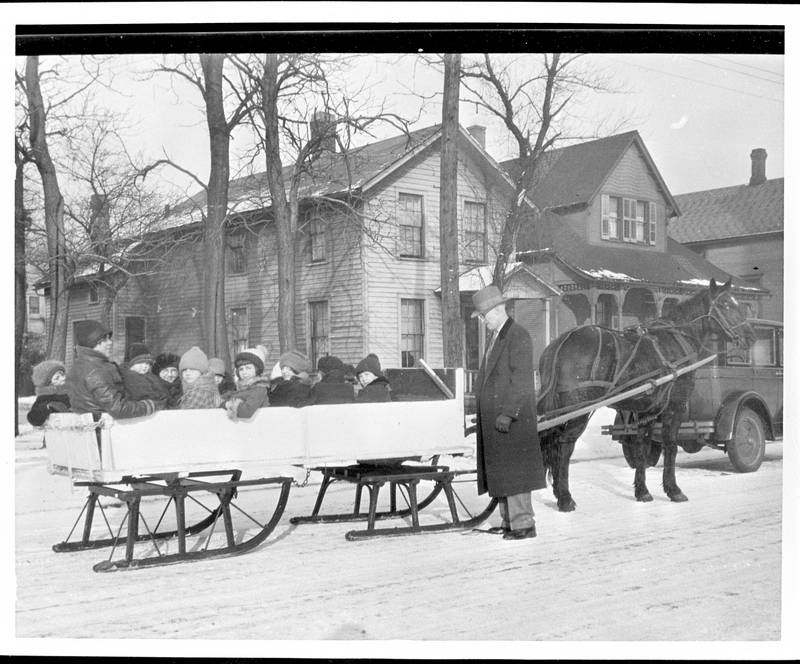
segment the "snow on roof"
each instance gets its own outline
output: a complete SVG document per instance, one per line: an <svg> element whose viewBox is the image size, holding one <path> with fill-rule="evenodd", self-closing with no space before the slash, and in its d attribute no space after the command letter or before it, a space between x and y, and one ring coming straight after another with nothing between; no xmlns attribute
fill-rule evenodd
<svg viewBox="0 0 800 664"><path fill-rule="evenodd" d="M471 269L460 275L459 280L459 291L464 292L477 291L492 283L494 266L482 265ZM506 275L522 264L521 262L511 262L506 265Z"/></svg>
<svg viewBox="0 0 800 664"><path fill-rule="evenodd" d="M605 269L587 269L579 268L583 272L592 278L601 279L625 281L635 281L639 282L644 280L635 277Z"/></svg>

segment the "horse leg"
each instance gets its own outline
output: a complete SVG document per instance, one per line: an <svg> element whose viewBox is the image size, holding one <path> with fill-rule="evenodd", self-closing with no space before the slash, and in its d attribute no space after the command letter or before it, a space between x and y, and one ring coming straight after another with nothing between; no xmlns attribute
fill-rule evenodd
<svg viewBox="0 0 800 664"><path fill-rule="evenodd" d="M556 497L559 511L564 512L570 512L575 510L576 504L571 495L569 488L569 466L571 458L575 445L575 438L569 437L558 441L559 454L558 465L558 485L557 489L554 478L554 493Z"/></svg>
<svg viewBox="0 0 800 664"><path fill-rule="evenodd" d="M672 502L684 502L688 500L677 484L675 473L675 463L677 455L677 439L682 417L679 412L672 410L662 415L662 431L664 462L662 485L665 492Z"/></svg>
<svg viewBox="0 0 800 664"><path fill-rule="evenodd" d="M636 436L632 446L633 452L635 469L634 482L634 494L637 501L642 502L651 502L653 498L646 485L646 473L650 444L649 440L640 432Z"/></svg>

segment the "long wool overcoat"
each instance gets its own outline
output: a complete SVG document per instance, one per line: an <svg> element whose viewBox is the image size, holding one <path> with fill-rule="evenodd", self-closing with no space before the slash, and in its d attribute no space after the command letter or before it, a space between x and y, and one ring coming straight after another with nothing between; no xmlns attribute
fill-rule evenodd
<svg viewBox="0 0 800 664"><path fill-rule="evenodd" d="M477 465L479 494L488 492L493 497L513 495L546 487L545 472L538 438L531 340L527 330L509 318L501 329L489 354L484 360L476 379L475 386L477 405ZM499 414L509 415L513 419L508 433L498 432L494 426Z"/></svg>

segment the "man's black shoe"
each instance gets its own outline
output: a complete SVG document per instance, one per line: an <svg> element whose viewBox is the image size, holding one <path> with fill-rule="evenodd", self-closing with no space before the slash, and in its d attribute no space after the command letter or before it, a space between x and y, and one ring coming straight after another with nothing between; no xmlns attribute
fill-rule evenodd
<svg viewBox="0 0 800 664"><path fill-rule="evenodd" d="M515 530L510 530L503 535L503 539L508 540L519 540L536 537L536 531L535 527L526 528Z"/></svg>
<svg viewBox="0 0 800 664"><path fill-rule="evenodd" d="M500 526L495 526L487 529L486 532L492 534L504 534L510 532L510 530L508 527Z"/></svg>

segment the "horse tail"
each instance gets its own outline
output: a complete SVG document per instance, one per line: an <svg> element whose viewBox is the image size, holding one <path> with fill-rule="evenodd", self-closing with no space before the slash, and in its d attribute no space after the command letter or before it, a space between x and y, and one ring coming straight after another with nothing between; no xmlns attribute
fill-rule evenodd
<svg viewBox="0 0 800 664"><path fill-rule="evenodd" d="M560 450L561 446L558 444L557 437L552 431L548 431L540 436L540 446L542 454L542 459L547 479L552 487L554 476L560 464Z"/></svg>

